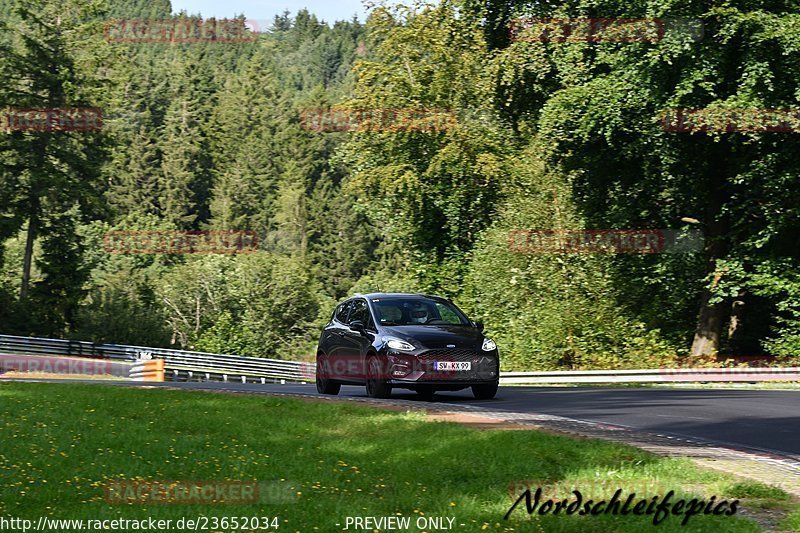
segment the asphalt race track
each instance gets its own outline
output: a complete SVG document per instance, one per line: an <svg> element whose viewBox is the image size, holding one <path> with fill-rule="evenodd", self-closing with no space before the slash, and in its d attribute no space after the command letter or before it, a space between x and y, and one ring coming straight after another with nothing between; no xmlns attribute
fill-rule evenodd
<svg viewBox="0 0 800 533"><path fill-rule="evenodd" d="M800 454L800 390L753 390L625 388L601 388L501 387L496 400L476 401L469 391L438 393L434 403L473 405L493 410L555 415L581 420L628 427L637 430L695 438L728 445L774 451L795 455ZM268 392L317 394L314 385L290 384L263 385L228 383L164 383L167 387L245 392ZM340 396L366 398L364 387L343 386ZM416 393L404 390L394 390L393 399L417 400Z"/></svg>

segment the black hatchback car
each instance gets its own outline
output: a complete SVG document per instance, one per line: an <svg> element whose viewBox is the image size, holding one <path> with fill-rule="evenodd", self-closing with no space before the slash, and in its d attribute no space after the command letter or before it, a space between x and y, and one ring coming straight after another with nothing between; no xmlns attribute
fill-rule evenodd
<svg viewBox="0 0 800 533"><path fill-rule="evenodd" d="M499 355L495 342L485 336L483 326L468 319L462 311L447 299L419 294L381 294L356 295L339 305L322 332L317 352L316 384L320 394L337 395L342 385L366 385L367 394L374 398L388 398L393 388L411 389L429 401L437 391L455 391L470 388L477 399L491 399L497 394L499 380Z"/></svg>

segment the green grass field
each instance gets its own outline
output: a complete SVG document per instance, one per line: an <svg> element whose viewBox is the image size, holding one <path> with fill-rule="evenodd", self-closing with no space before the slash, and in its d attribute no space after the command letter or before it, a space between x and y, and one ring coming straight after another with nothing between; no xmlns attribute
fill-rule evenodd
<svg viewBox="0 0 800 533"><path fill-rule="evenodd" d="M508 486L523 479L572 481L587 493L614 486L628 492L644 486L665 487L685 496L738 500L745 509L770 508L791 512L795 507L781 491L695 468L688 460L661 458L630 447L599 441L574 439L533 431L482 431L455 424L427 421L422 413L385 411L358 405L251 396L121 388L96 385L7 383L0 384L0 516L37 520L41 516L74 519L146 518L171 519L206 517L279 517L281 531L342 531L347 517L388 516L427 517L455 518L452 531L643 531L653 527L652 516L528 516L522 503L506 522L503 517L512 504ZM119 480L186 481L240 480L272 483L277 491L269 502L247 505L114 505L105 501L104 486ZM681 527L681 517L670 516L656 528L662 531L760 531L757 523L737 516L705 516L700 514ZM799 525L796 511L781 523L786 530Z"/></svg>

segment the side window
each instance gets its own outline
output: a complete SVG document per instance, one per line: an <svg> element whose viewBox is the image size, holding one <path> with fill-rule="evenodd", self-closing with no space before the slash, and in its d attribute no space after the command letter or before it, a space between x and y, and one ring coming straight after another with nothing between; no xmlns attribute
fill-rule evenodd
<svg viewBox="0 0 800 533"><path fill-rule="evenodd" d="M348 324L354 321L361 321L365 326L370 327L370 314L367 305L366 301L360 299L353 302L353 309L348 320Z"/></svg>
<svg viewBox="0 0 800 533"><path fill-rule="evenodd" d="M436 306L437 310L440 314L441 320L451 325L461 325L461 320L457 314L453 310L447 306L437 303Z"/></svg>
<svg viewBox="0 0 800 533"><path fill-rule="evenodd" d="M390 324L399 325L403 323L403 311L400 304L392 303L393 302L385 303L382 302L377 304L377 310L378 318L381 324Z"/></svg>
<svg viewBox="0 0 800 533"><path fill-rule="evenodd" d="M349 309L352 303L348 301L340 305L337 309L335 315L335 319L339 322L345 324L347 323L347 314Z"/></svg>

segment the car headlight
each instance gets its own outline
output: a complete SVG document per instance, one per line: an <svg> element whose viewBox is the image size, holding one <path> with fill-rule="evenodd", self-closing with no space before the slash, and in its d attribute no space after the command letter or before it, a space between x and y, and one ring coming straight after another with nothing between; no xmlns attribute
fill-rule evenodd
<svg viewBox="0 0 800 533"><path fill-rule="evenodd" d="M488 352L493 351L497 349L497 347L496 343L492 340L488 338L486 338L483 342L482 349L483 351L487 351Z"/></svg>
<svg viewBox="0 0 800 533"><path fill-rule="evenodd" d="M414 351L415 349L414 345L402 340L395 338L384 338L384 340L387 344L389 348L396 350L403 351Z"/></svg>

